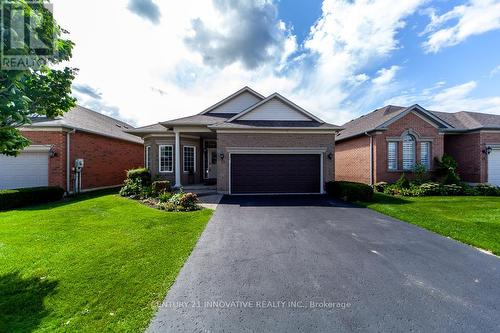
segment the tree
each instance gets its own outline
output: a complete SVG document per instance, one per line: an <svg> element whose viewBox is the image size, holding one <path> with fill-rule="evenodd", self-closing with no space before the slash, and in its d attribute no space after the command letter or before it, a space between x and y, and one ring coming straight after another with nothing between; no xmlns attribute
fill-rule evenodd
<svg viewBox="0 0 500 333"><path fill-rule="evenodd" d="M0 0L3 9L2 26L2 46L0 80L0 154L15 156L31 142L22 136L19 127L31 123L30 117L35 115L51 117L60 116L75 106L76 101L71 95L71 85L78 69L67 67L62 67L61 63L70 59L72 55L73 42L61 37L68 32L59 27L45 1L39 0L32 1L20 0ZM23 33L19 33L19 21L24 29ZM32 45L38 46L36 50ZM14 47L12 40L16 43Z"/></svg>

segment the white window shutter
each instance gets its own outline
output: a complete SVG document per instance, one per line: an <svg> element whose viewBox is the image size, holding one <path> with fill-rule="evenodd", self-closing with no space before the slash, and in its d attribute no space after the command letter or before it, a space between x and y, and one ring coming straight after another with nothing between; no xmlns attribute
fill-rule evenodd
<svg viewBox="0 0 500 333"><path fill-rule="evenodd" d="M406 135L403 140L403 170L408 171L410 171L414 169L415 163L415 138L411 135Z"/></svg>
<svg viewBox="0 0 500 333"><path fill-rule="evenodd" d="M397 142L388 142L388 170L397 170L398 166L397 165Z"/></svg>

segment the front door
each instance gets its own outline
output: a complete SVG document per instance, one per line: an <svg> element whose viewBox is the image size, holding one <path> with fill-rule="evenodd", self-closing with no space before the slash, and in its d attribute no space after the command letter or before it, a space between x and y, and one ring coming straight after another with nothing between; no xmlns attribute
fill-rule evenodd
<svg viewBox="0 0 500 333"><path fill-rule="evenodd" d="M206 175L207 175L207 179L213 179L217 178L217 149L215 148L208 148L207 151L207 158L208 156Z"/></svg>

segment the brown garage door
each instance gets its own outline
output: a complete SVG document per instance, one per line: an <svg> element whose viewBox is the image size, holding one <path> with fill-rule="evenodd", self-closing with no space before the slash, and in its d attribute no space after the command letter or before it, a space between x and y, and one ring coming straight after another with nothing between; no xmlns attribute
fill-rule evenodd
<svg viewBox="0 0 500 333"><path fill-rule="evenodd" d="M320 193L320 154L231 154L231 194L266 193Z"/></svg>

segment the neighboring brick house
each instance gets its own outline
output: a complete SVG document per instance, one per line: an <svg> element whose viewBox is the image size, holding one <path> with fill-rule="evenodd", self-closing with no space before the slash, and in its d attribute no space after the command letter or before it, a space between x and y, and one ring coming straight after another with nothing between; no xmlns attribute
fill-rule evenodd
<svg viewBox="0 0 500 333"><path fill-rule="evenodd" d="M228 194L324 193L324 183L334 179L335 135L341 128L325 122L277 93L265 97L249 88L245 87L198 114L188 117L168 121L128 131L143 138L146 152L146 164L153 175L170 180L176 187L201 182L211 184L216 183L218 192Z"/></svg>
<svg viewBox="0 0 500 333"><path fill-rule="evenodd" d="M457 162L459 174L464 181L475 183L490 183L500 186L500 116L481 113L467 112L447 113L427 110L418 105L407 107L389 105L362 116L343 125L345 129L336 136L336 179L360 182L371 184L383 181L394 182L404 173L411 174L416 163L422 163L431 173L435 168L434 158L441 158L444 153L451 155Z"/></svg>
<svg viewBox="0 0 500 333"><path fill-rule="evenodd" d="M75 185L75 174L74 165L76 159L84 159L84 166L81 173L81 191L117 186L123 183L127 169L143 166L144 160L143 143L141 139L123 131L134 128L123 122L88 109L78 106L58 118L52 119L37 117L32 119L32 124L21 128L22 135L31 140L31 145L24 150L16 157L11 157L0 155L0 189L42 186L58 186L69 192L73 192Z"/></svg>

